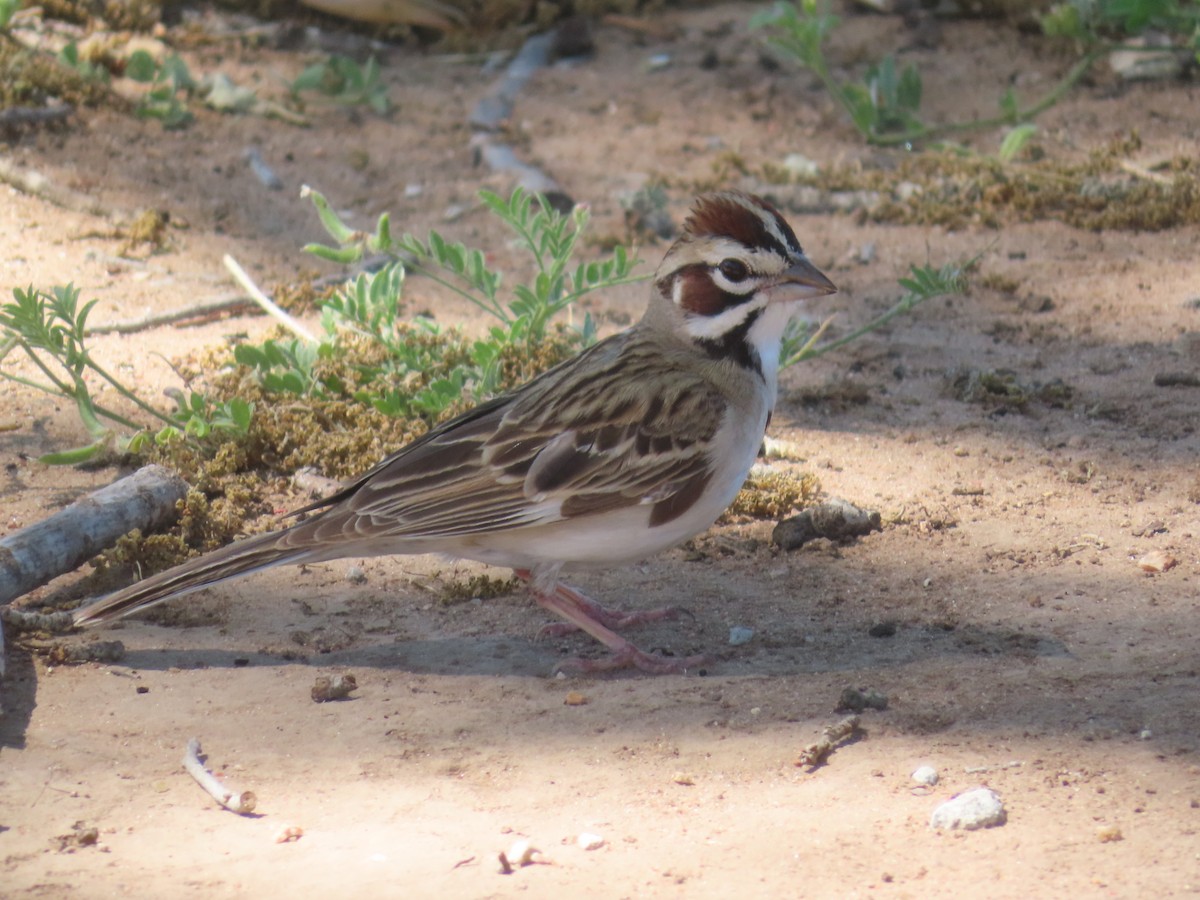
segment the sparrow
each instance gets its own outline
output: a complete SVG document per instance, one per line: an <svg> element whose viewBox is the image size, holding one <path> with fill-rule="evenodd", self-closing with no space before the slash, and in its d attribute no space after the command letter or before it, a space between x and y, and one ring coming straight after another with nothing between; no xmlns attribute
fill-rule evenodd
<svg viewBox="0 0 1200 900"><path fill-rule="evenodd" d="M566 620L548 632L583 630L612 651L606 658L565 660L558 668L592 673L631 666L648 673L680 673L703 664L701 656L671 657L642 651L617 632L626 627L677 616L679 608L629 612L605 608L559 579L563 570L634 562L685 541L711 526L738 493L757 455L777 397L777 375L784 331L800 301L836 292L835 285L808 260L791 227L772 203L747 193L725 192L700 196L657 270L644 316L635 325L582 351L507 395L497 397L435 428L385 459L339 491L290 515L313 514L281 530L247 538L145 579L77 610L73 621L81 626L103 623L172 598L277 565L314 563L346 557L434 553L512 568L540 606Z"/></svg>

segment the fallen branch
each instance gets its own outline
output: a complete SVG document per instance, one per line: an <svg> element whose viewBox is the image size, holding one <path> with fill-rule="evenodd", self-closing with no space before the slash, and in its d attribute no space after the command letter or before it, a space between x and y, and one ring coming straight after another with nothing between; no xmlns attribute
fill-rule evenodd
<svg viewBox="0 0 1200 900"><path fill-rule="evenodd" d="M257 304L243 293L201 303L162 313L155 313L136 319L87 327L87 335L114 334L130 334L161 326L214 318L220 315L258 308Z"/></svg>
<svg viewBox="0 0 1200 900"><path fill-rule="evenodd" d="M188 743L183 763L185 770L222 806L238 814L245 815L253 812L256 805L256 798L253 792L247 791L238 793L224 786L217 777L207 770L201 758L201 746L198 738L192 738Z"/></svg>
<svg viewBox="0 0 1200 900"><path fill-rule="evenodd" d="M187 495L188 484L162 466L151 465L92 493L46 519L0 540L0 603L6 603L66 572L73 570L135 528L150 531L173 521L177 516L176 503Z"/></svg>
<svg viewBox="0 0 1200 900"><path fill-rule="evenodd" d="M801 750L795 763L798 766L817 766L824 762L838 744L850 739L858 734L860 718L858 715L851 715L825 728L821 739L809 745Z"/></svg>
<svg viewBox="0 0 1200 900"><path fill-rule="evenodd" d="M62 104L57 106L37 107L11 107L0 111L0 128L10 127L29 124L38 124L60 120L68 118L74 113L74 108L68 104Z"/></svg>
<svg viewBox="0 0 1200 900"><path fill-rule="evenodd" d="M192 324L207 321L222 315L246 312L263 312L263 308L255 299L244 293L237 293L183 307L169 312L155 313L139 318L101 325L89 326L86 331L87 335L111 334L130 334L166 325ZM391 259L384 255L377 255L363 260L353 270L357 272L374 272ZM340 286L348 280L345 274L324 276L311 282L312 289L319 291L331 286ZM4 355L0 349L0 358Z"/></svg>
<svg viewBox="0 0 1200 900"><path fill-rule="evenodd" d="M543 195L552 206L561 212L568 212L575 204L555 179L536 166L521 161L510 146L494 137L510 118L516 97L532 75L550 61L556 35L549 33L529 37L490 90L477 103L467 121L474 133L470 141L472 152L492 170L511 174L520 186L530 192Z"/></svg>

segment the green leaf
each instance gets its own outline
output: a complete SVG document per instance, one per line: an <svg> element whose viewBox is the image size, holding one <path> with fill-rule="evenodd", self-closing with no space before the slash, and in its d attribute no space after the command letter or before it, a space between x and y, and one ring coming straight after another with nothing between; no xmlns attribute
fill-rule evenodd
<svg viewBox="0 0 1200 900"><path fill-rule="evenodd" d="M900 108L913 112L919 110L922 98L922 83L920 75L916 67L910 63L904 70L900 78L897 90L897 101Z"/></svg>
<svg viewBox="0 0 1200 900"><path fill-rule="evenodd" d="M39 462L48 465L77 465L95 460L105 453L110 443L110 436L106 436L88 445L64 451L54 452L42 455L38 458Z"/></svg>
<svg viewBox="0 0 1200 900"><path fill-rule="evenodd" d="M1012 87L1008 87L998 103L1004 116L1009 119L1015 121L1020 115L1018 100Z"/></svg>
<svg viewBox="0 0 1200 900"><path fill-rule="evenodd" d="M351 246L340 248L334 248L319 244L308 244L303 247L304 252L325 260L345 265L359 261L363 256L364 252L362 246Z"/></svg>
<svg viewBox="0 0 1200 900"><path fill-rule="evenodd" d="M148 83L154 80L158 71L158 65L150 54L144 50L137 50L132 53L126 62L124 74L136 82Z"/></svg>
<svg viewBox="0 0 1200 900"><path fill-rule="evenodd" d="M331 208L323 194L306 186L302 191L302 196L308 196L312 202L317 211L320 222L330 236L340 244L346 244L355 238L357 232L345 225L335 211Z"/></svg>
<svg viewBox="0 0 1200 900"><path fill-rule="evenodd" d="M1001 162L1009 162L1017 156L1032 137L1037 131L1037 126L1031 123L1023 123L1008 130L1003 139L997 155Z"/></svg>

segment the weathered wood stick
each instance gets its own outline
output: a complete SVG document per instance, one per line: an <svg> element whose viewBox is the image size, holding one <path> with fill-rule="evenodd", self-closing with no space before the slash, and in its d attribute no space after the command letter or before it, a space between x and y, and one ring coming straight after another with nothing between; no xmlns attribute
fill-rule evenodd
<svg viewBox="0 0 1200 900"><path fill-rule="evenodd" d="M75 502L46 519L0 540L0 603L6 603L66 572L73 570L134 528L152 530L173 521L177 516L176 503L187 495L188 484L162 466L150 465Z"/></svg>
<svg viewBox="0 0 1200 900"><path fill-rule="evenodd" d="M201 758L201 746L198 738L192 738L188 743L183 762L185 770L222 806L238 814L245 815L253 812L256 805L256 797L252 791L237 792L225 786L215 775L208 771Z"/></svg>

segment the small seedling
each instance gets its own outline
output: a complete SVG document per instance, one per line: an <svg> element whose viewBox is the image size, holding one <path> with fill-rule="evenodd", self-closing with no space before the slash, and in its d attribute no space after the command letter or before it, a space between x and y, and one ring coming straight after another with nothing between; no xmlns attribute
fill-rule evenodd
<svg viewBox="0 0 1200 900"><path fill-rule="evenodd" d="M150 88L138 103L137 114L142 117L159 119L166 130L182 128L191 122L193 117L185 103L198 87L181 57L173 54L158 62L145 50L134 51L126 62L125 75L135 81L150 84Z"/></svg>
<svg viewBox="0 0 1200 900"><path fill-rule="evenodd" d="M290 85L292 95L297 98L302 91L316 91L342 105L366 105L382 116L390 110L389 88L381 79L381 68L375 57L371 57L362 67L353 59L338 55L332 55L326 60L307 67Z"/></svg>
<svg viewBox="0 0 1200 900"><path fill-rule="evenodd" d="M829 324L829 320L819 326L794 319L785 336L780 358L781 369L814 358L846 345L883 326L896 317L909 312L918 305L932 298L962 292L966 286L966 272L976 263L974 259L964 263L952 263L939 268L929 266L910 266L910 277L899 279L899 285L905 292L892 307L874 319L837 340L820 343L820 339Z"/></svg>
<svg viewBox="0 0 1200 900"><path fill-rule="evenodd" d="M175 412L163 412L143 400L98 363L88 348L86 330L88 317L98 301L79 304L80 291L71 284L45 291L13 289L14 301L0 306L0 361L14 349L21 349L47 380L39 381L0 369L0 377L73 401L91 440L90 444L42 457L43 463L70 464L92 461L113 450L135 450L150 439L163 443L189 436L200 440L216 432L246 434L253 414L253 405L237 399L215 405L195 392L180 397ZM95 401L89 382L97 377L161 426L152 433L131 418ZM133 437L123 438L106 421L133 431Z"/></svg>

